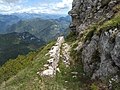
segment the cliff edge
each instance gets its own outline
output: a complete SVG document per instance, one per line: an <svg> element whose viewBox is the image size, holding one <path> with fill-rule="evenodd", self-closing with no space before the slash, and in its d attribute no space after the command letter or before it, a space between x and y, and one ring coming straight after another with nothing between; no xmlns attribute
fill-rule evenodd
<svg viewBox="0 0 120 90"><path fill-rule="evenodd" d="M109 78L109 80L114 79L116 80L112 80L117 82L119 81L120 65L120 1L118 0L73 0L72 6L72 10L68 13L70 14L72 18L72 22L70 25L70 27L72 31L77 37L78 43L77 42L77 47L74 48L78 54L77 53L78 59L78 60L82 62L84 71L86 75L90 77L91 79L95 80L97 79L104 80Z"/></svg>

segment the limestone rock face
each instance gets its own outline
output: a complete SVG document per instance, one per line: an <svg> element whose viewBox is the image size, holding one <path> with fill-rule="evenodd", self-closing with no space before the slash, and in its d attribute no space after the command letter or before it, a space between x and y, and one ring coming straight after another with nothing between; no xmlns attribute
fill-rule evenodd
<svg viewBox="0 0 120 90"><path fill-rule="evenodd" d="M119 23L113 27L111 25L109 28L105 28L105 30L103 30L98 34L92 33L94 34L89 37L91 37L90 39L85 41L82 45L78 45L77 49L78 53L80 50L81 54L79 56L83 64L84 72L93 79L99 78L101 79L105 79L103 78L113 75L118 75L116 74L120 73L120 23ZM117 11L113 8L118 5L120 6L120 0L73 0L73 4L72 9L69 13L70 14L72 18L72 22L70 26L71 30L76 33L77 33L78 37L81 37L82 32L83 32L86 30L92 25L97 23L97 24L101 25L105 22L110 20L118 13L120 9Z"/></svg>
<svg viewBox="0 0 120 90"><path fill-rule="evenodd" d="M114 47L112 53L111 51L111 56L117 66L120 68L120 32L119 32L116 37L116 40L115 38L116 43Z"/></svg>
<svg viewBox="0 0 120 90"><path fill-rule="evenodd" d="M112 8L116 5L120 3L120 1L118 0L73 0L72 9L73 10L69 11L69 16L70 14L72 18L72 22L70 26L71 30L78 33L79 31L79 33L83 30L84 30L90 25L97 22L101 22L101 23L109 19L114 15L116 11L115 12Z"/></svg>

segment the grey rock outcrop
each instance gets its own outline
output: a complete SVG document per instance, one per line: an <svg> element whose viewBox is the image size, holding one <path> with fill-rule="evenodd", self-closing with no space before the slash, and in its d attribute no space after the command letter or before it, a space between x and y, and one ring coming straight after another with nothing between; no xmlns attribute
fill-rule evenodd
<svg viewBox="0 0 120 90"><path fill-rule="evenodd" d="M83 44L82 45L78 45L78 47L76 48L79 53L80 50L81 54L79 56L83 64L83 68L85 73L93 79L100 78L98 79L103 79L109 76L116 75L119 73L120 73L120 23L115 26L110 28L106 28L106 29L101 31L99 35L94 33L93 34L90 39L83 42L79 41ZM70 14L72 18L72 22L70 26L71 30L77 34L79 38L80 37L81 37L82 32L86 30L92 25L97 23L97 24L101 25L105 22L109 20L114 17L116 13L120 12L120 11L115 11L117 10L113 9L116 5L120 5L120 0L73 0L73 4L72 9L69 13Z"/></svg>
<svg viewBox="0 0 120 90"><path fill-rule="evenodd" d="M120 1L118 0L73 0L72 10L70 11L69 12L69 16L70 14L72 18L72 22L70 26L71 30L77 33L80 33L81 31L86 29L86 27L87 29L89 25L99 22L103 23L105 21L109 19L114 16L114 14L117 12L112 9L115 5L116 5L120 3Z"/></svg>

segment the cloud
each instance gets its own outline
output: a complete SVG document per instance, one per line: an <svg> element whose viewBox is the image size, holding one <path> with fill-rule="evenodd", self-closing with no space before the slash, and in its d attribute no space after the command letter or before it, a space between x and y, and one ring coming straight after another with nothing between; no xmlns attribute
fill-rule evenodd
<svg viewBox="0 0 120 90"><path fill-rule="evenodd" d="M48 3L40 5L40 7L43 7L50 11L54 13L60 13L58 14L63 13L67 14L67 13L72 7L72 1L74 0L63 0L60 2L54 3L46 4Z"/></svg>
<svg viewBox="0 0 120 90"><path fill-rule="evenodd" d="M42 13L57 14L67 14L68 10L70 10L72 6L72 1L74 0L63 0L60 2L50 2L52 3L42 2L38 3L38 2L31 5L27 4L29 5L26 4L29 3L29 0L1 0L0 3L0 12L4 14L19 13L24 13L22 12L31 13Z"/></svg>
<svg viewBox="0 0 120 90"><path fill-rule="evenodd" d="M23 0L1 0L0 2L5 3L19 3Z"/></svg>
<svg viewBox="0 0 120 90"><path fill-rule="evenodd" d="M74 0L62 0L62 2L57 3L56 7L59 8L69 8L70 9L72 5L72 1Z"/></svg>

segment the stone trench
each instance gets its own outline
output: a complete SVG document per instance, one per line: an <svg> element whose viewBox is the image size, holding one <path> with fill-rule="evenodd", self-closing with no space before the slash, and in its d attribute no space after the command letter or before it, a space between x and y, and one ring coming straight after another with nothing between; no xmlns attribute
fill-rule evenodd
<svg viewBox="0 0 120 90"><path fill-rule="evenodd" d="M60 59L61 57L63 61L67 68L70 64L69 60L70 62L70 54L69 49L70 51L70 46L66 43L65 42L64 37L62 36L60 37L58 37L56 44L53 46L52 46L50 50L45 56L49 55L50 57L49 61L48 59L47 62L48 63L44 64L44 66L46 69L41 72L37 72L37 74L39 74L41 76L48 76L52 77L56 75L57 71L60 73L60 70L58 66Z"/></svg>

